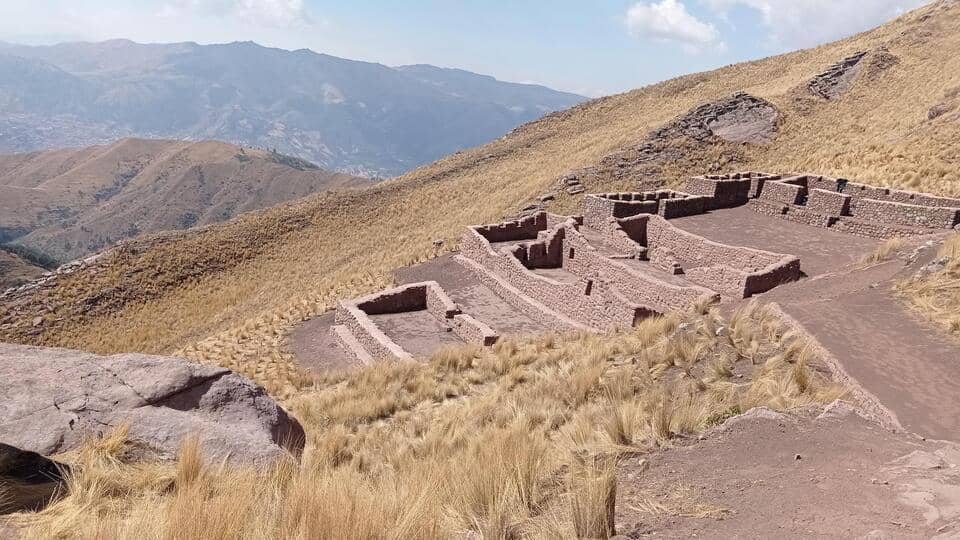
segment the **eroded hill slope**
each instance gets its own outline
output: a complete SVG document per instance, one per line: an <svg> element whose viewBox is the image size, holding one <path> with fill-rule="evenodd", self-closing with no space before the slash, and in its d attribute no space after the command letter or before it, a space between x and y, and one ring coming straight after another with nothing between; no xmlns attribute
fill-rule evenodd
<svg viewBox="0 0 960 540"><path fill-rule="evenodd" d="M29 295L6 299L0 310L0 339L109 352L123 350L174 352L241 370L280 392L301 380L283 348L284 336L294 323L323 311L336 299L385 286L391 269L435 255L434 240L444 239L449 249L465 224L494 221L527 205L573 172L588 191L636 185L639 181L673 183L692 173L749 169L777 171L803 170L952 195L960 194L960 123L950 107L960 81L960 3L942 0L871 31L821 47L691 75L591 102L526 125L485 146L458 153L396 179L359 192L327 193L191 232L133 242ZM738 92L770 103L777 112L747 118L768 118L773 128L768 140L742 140L742 111L711 107ZM556 208L573 207L577 199L562 190L553 204ZM844 60L860 54L857 73L846 76ZM828 72L844 75L842 84L822 83ZM34 313L43 313L43 324L30 325ZM814 90L831 87L829 98Z"/></svg>
<svg viewBox="0 0 960 540"><path fill-rule="evenodd" d="M7 231L4 238L40 251L60 260L70 260L101 249L117 241L145 233L180 229L224 221L240 213L263 208L332 188L366 185L369 181L346 174L324 171L307 162L279 154L212 141L197 142L133 139L125 139L109 145L0 156L0 233Z"/></svg>

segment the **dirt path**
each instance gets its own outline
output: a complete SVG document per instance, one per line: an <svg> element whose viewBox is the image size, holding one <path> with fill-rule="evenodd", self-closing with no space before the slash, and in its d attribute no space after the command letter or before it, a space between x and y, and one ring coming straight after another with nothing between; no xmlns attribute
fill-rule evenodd
<svg viewBox="0 0 960 540"><path fill-rule="evenodd" d="M823 418L785 416L761 409L733 419L706 434L706 440L625 461L618 474L616 531L627 537L692 538L926 538L960 533L960 478L956 469L960 451L955 445L925 443L905 434L894 434L840 407L837 415Z"/></svg>
<svg viewBox="0 0 960 540"><path fill-rule="evenodd" d="M298 364L311 371L318 374L331 370L352 369L359 367L356 359L345 352L334 340L330 329L334 324L334 312L330 311L317 317L308 320L295 327L289 338L288 345L295 357Z"/></svg>
<svg viewBox="0 0 960 540"><path fill-rule="evenodd" d="M810 291L821 294L805 294L805 286L775 292L767 297L778 301L785 312L793 317L841 362L848 374L893 412L903 427L924 437L960 441L960 346L940 331L907 311L902 303L891 291L895 277L872 283L856 273L833 280L833 294L824 294L823 289ZM844 280L853 290L844 290Z"/></svg>

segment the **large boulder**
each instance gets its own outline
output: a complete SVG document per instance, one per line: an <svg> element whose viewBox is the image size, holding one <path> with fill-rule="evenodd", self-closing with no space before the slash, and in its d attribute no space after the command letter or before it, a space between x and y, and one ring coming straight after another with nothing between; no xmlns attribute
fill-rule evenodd
<svg viewBox="0 0 960 540"><path fill-rule="evenodd" d="M193 435L199 438L206 456L215 460L226 459L231 462L261 464L272 461L286 452L300 453L305 435L298 422L287 414L261 387L225 368L197 364L178 358L132 354L104 356L73 350L0 344L0 441L28 450L48 455L68 450L79 445L85 437L103 435L124 424L128 425L131 444L144 458L173 459L184 438Z"/></svg>
<svg viewBox="0 0 960 540"><path fill-rule="evenodd" d="M0 443L0 514L29 510L40 510L49 502L66 491L64 476L69 470L68 466L51 460L36 453L22 450L12 446Z"/></svg>

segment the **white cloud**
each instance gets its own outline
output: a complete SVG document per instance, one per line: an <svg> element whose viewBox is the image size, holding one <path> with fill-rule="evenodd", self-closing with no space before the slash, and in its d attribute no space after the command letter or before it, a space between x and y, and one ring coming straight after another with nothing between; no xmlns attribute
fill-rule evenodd
<svg viewBox="0 0 960 540"><path fill-rule="evenodd" d="M779 48L796 48L809 47L832 41L876 26L906 11L930 2L932 0L701 0L716 12L726 17L733 8L740 6L755 10L760 14L772 45Z"/></svg>
<svg viewBox="0 0 960 540"><path fill-rule="evenodd" d="M253 26L278 27L278 28L308 25L312 24L312 20L302 0L171 0L162 6L160 14L166 16L181 16L194 14L204 16L230 17Z"/></svg>
<svg viewBox="0 0 960 540"><path fill-rule="evenodd" d="M629 8L626 15L627 28L632 35L662 41L679 43L692 52L698 51L709 45L722 46L718 30L711 24L700 20L688 11L683 3L677 0L662 0L658 2L640 2Z"/></svg>

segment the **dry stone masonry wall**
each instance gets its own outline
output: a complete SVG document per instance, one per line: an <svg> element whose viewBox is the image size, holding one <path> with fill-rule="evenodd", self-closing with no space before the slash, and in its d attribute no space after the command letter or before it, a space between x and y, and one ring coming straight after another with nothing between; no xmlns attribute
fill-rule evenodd
<svg viewBox="0 0 960 540"><path fill-rule="evenodd" d="M764 181L756 197L747 201L752 209L760 213L780 217L801 223L868 237L887 238L907 236L954 228L960 225L960 199L938 197L927 194L872 186L823 176L797 175ZM709 181L702 178L695 181L696 186Z"/></svg>
<svg viewBox="0 0 960 540"><path fill-rule="evenodd" d="M464 314L435 281L409 284L376 293L350 301L339 301L335 316L335 324L332 329L338 345L363 363L384 360L409 360L414 357L395 342L371 320L370 315L395 314L417 311L425 311L445 325L465 342L486 346L493 345L499 337L493 329L468 314Z"/></svg>
<svg viewBox="0 0 960 540"><path fill-rule="evenodd" d="M754 211L800 223L858 235L880 238L920 234L956 227L960 224L960 200L847 182L841 193L838 179L811 175L780 175L757 172L691 177L683 191L661 190L591 194L583 197L581 216L560 216L540 210L515 221L467 227L454 260L495 296L544 327L559 329L603 330L629 327L645 317L701 303L748 297L802 277L798 256L718 243L678 227L669 220L746 205ZM464 342L490 346L501 336L496 329L461 310L435 281L408 284L337 305L333 339L362 363L413 358L375 323L376 316L424 311Z"/></svg>

